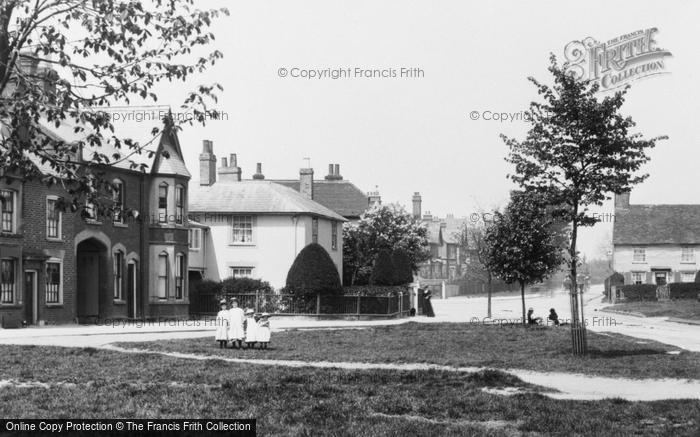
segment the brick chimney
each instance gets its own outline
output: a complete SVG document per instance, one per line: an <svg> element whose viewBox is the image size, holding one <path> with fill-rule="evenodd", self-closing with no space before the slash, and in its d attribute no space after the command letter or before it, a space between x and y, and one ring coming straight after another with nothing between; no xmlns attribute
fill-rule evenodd
<svg viewBox="0 0 700 437"><path fill-rule="evenodd" d="M370 208L375 207L373 206L381 205L381 196L376 186L375 191L369 192L367 193L368 199L368 204Z"/></svg>
<svg viewBox="0 0 700 437"><path fill-rule="evenodd" d="M199 156L200 164L200 185L205 186L212 186L216 181L216 157L213 152L213 142L209 140L203 140L203 148L202 152Z"/></svg>
<svg viewBox="0 0 700 437"><path fill-rule="evenodd" d="M313 187L314 183L313 178L314 172L312 168L301 168L300 171L300 183L299 190L302 195L309 199L313 199Z"/></svg>
<svg viewBox="0 0 700 437"><path fill-rule="evenodd" d="M221 159L221 167L219 167L218 172L219 181L223 183L232 182L237 182L241 181L241 168L237 166L237 158L236 154L230 154L230 160L227 165L227 161L225 157Z"/></svg>
<svg viewBox="0 0 700 437"><path fill-rule="evenodd" d="M325 179L330 181L335 180L341 180L343 179L341 175L339 173L339 164L329 164L328 169L328 175L325 176Z"/></svg>
<svg viewBox="0 0 700 437"><path fill-rule="evenodd" d="M615 209L629 209L630 203L630 193L629 191L618 194L617 193L614 195L614 199Z"/></svg>
<svg viewBox="0 0 700 437"><path fill-rule="evenodd" d="M422 203L422 198L419 192L414 192L413 199L412 197L413 209L413 217L416 219L421 219L422 211L421 213Z"/></svg>
<svg viewBox="0 0 700 437"><path fill-rule="evenodd" d="M256 180L264 180L264 175L262 172L262 163L257 163L256 172L253 176L253 179Z"/></svg>

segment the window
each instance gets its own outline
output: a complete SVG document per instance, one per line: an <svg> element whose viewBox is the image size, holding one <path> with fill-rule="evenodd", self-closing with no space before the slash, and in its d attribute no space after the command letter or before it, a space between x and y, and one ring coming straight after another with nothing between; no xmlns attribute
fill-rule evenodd
<svg viewBox="0 0 700 437"><path fill-rule="evenodd" d="M189 229L189 248L192 250L199 250L201 247L201 229L197 228L193 228L195 229Z"/></svg>
<svg viewBox="0 0 700 437"><path fill-rule="evenodd" d="M684 263L695 263L694 252L694 248L692 247L682 247L681 250L681 262Z"/></svg>
<svg viewBox="0 0 700 437"><path fill-rule="evenodd" d="M96 204L90 201L86 201L85 211L85 215L88 220L95 221L97 220L97 209Z"/></svg>
<svg viewBox="0 0 700 437"><path fill-rule="evenodd" d="M121 180L115 180L113 183L113 223L120 224L124 224L124 214L125 196L124 185Z"/></svg>
<svg viewBox="0 0 700 437"><path fill-rule="evenodd" d="M233 216L232 221L232 235L231 242L234 244L244 244L253 242L253 220L252 216Z"/></svg>
<svg viewBox="0 0 700 437"><path fill-rule="evenodd" d="M643 284L644 282L644 275L646 275L642 272L632 272L631 274L631 278L632 284L638 285L639 284Z"/></svg>
<svg viewBox="0 0 700 437"><path fill-rule="evenodd" d="M230 277L241 278L248 278L252 277L253 268L251 267L230 267L229 269Z"/></svg>
<svg viewBox="0 0 700 437"><path fill-rule="evenodd" d="M646 261L646 257L645 248L634 248L633 257L633 262L640 263L645 263Z"/></svg>
<svg viewBox="0 0 700 437"><path fill-rule="evenodd" d="M2 259L0 262L0 303L7 304L14 303L15 291L15 259Z"/></svg>
<svg viewBox="0 0 700 437"><path fill-rule="evenodd" d="M695 273L691 272L682 272L681 275L681 282L694 282L695 277Z"/></svg>
<svg viewBox="0 0 700 437"><path fill-rule="evenodd" d="M114 289L113 296L115 300L123 300L123 273L124 255L122 251L116 251L113 255L113 275Z"/></svg>
<svg viewBox="0 0 700 437"><path fill-rule="evenodd" d="M168 198L168 186L165 182L159 185L158 200L158 221L161 223L166 223L168 216L167 207L168 201L167 196Z"/></svg>
<svg viewBox="0 0 700 437"><path fill-rule="evenodd" d="M332 250L337 250L338 248L338 223L336 222L332 222L331 229L331 242Z"/></svg>
<svg viewBox="0 0 700 437"><path fill-rule="evenodd" d="M58 197L47 197L46 204L46 233L48 239L61 239L61 228L62 214L58 207Z"/></svg>
<svg viewBox="0 0 700 437"><path fill-rule="evenodd" d="M184 220L184 205L185 191L184 186L178 185L175 190L175 203L176 209L175 214L176 212L175 219L176 223L182 224Z"/></svg>
<svg viewBox="0 0 700 437"><path fill-rule="evenodd" d="M46 262L46 304L56 304L61 302L61 288L62 280L61 275L62 271L60 262Z"/></svg>
<svg viewBox="0 0 700 437"><path fill-rule="evenodd" d="M0 231L10 233L14 232L15 220L15 192L10 190L0 190L0 205L1 209L0 226Z"/></svg>
<svg viewBox="0 0 700 437"><path fill-rule="evenodd" d="M318 243L318 218L314 217L313 219L312 217L312 243Z"/></svg>
<svg viewBox="0 0 700 437"><path fill-rule="evenodd" d="M176 256L175 273L175 299L184 299L184 284L185 262L185 258L183 254L179 254Z"/></svg>
<svg viewBox="0 0 700 437"><path fill-rule="evenodd" d="M167 299L168 279L168 257L167 253L161 253L158 257L158 261L157 266L158 270L157 287L157 299Z"/></svg>

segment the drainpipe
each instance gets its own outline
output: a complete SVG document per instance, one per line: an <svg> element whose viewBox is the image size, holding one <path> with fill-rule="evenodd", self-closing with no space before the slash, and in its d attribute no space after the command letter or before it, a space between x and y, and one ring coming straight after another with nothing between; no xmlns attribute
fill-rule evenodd
<svg viewBox="0 0 700 437"><path fill-rule="evenodd" d="M139 282L141 285L137 291L137 313L141 307L140 315L142 319L146 318L146 305L144 301L144 295L148 288L146 270L145 266L148 261L147 246L147 239L150 239L149 230L150 211L146 210L145 193L145 189L146 179L144 173L140 177L141 180L139 198L141 223L140 256L139 271L136 273L139 274ZM135 318L139 315L134 314Z"/></svg>

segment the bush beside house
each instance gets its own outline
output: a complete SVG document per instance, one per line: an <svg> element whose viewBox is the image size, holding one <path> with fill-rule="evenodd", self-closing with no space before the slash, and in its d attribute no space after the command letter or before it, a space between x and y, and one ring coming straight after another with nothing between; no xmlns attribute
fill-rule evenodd
<svg viewBox="0 0 700 437"><path fill-rule="evenodd" d="M396 281L396 272L392 260L390 251L382 250L377 256L370 279L370 285L388 286L395 285Z"/></svg>
<svg viewBox="0 0 700 437"><path fill-rule="evenodd" d="M629 301L657 301L656 290L657 286L653 284L634 284L632 285L624 285L619 288L625 299Z"/></svg>
<svg viewBox="0 0 700 437"><path fill-rule="evenodd" d="M700 283L692 282L687 283L673 283L669 284L670 298L673 299L697 299L700 293Z"/></svg>
<svg viewBox="0 0 700 437"><path fill-rule="evenodd" d="M313 295L318 294L327 295L342 294L342 287L338 271L330 256L323 247L315 243L308 245L299 252L287 275L285 291L300 295Z"/></svg>

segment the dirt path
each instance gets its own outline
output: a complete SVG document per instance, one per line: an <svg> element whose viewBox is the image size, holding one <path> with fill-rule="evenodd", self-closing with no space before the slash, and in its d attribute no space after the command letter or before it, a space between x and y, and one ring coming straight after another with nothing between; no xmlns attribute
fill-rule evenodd
<svg viewBox="0 0 700 437"><path fill-rule="evenodd" d="M539 372L515 369L498 369L513 375L526 382L558 391L542 394L557 399L588 400L598 400L608 398L620 398L632 401L648 401L668 399L700 399L700 381L694 380L666 379L636 379L603 377L557 372ZM474 373L485 369L474 367L454 367L423 363L388 364L384 363L312 361L232 358L215 356L121 348L113 345L104 345L103 348L124 353L140 353L157 354L176 358L200 360L216 360L233 363L240 363L271 366L326 368L354 370L401 370L410 371L433 370Z"/></svg>

